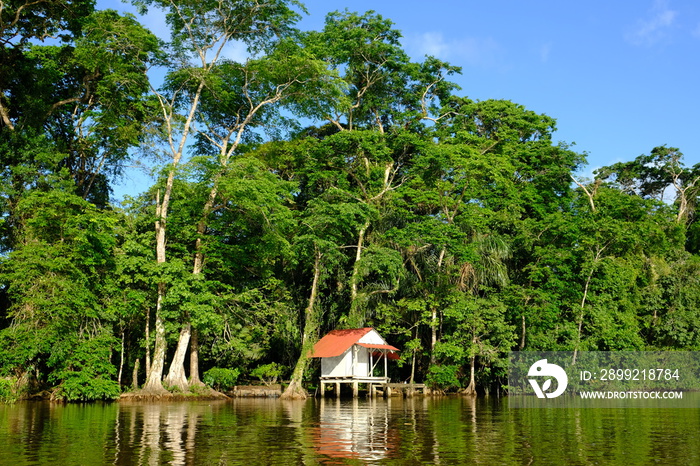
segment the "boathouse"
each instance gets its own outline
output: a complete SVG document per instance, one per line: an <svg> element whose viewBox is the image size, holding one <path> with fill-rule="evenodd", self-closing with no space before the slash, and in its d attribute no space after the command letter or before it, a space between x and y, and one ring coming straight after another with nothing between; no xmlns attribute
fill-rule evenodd
<svg viewBox="0 0 700 466"><path fill-rule="evenodd" d="M321 359L321 369L320 388L323 396L327 384L334 384L336 396L340 393L340 383L352 384L353 395L357 396L360 382L368 385L370 395L374 394L377 385L385 385L389 383L387 359L398 359L398 348L388 345L375 329L369 328L333 330L315 344L312 357Z"/></svg>

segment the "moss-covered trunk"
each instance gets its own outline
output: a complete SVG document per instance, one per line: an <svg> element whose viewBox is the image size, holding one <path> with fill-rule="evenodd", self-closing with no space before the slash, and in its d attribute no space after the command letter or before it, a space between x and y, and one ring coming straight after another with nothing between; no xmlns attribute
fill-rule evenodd
<svg viewBox="0 0 700 466"><path fill-rule="evenodd" d="M314 267L314 276L310 295L307 307L305 311L305 321L302 339L301 352L294 369L290 384L285 390L282 395L282 399L306 399L308 395L302 386L303 376L308 365L313 347L318 337L318 332L320 324L316 304L321 271L321 262L322 254L317 249L315 254Z"/></svg>

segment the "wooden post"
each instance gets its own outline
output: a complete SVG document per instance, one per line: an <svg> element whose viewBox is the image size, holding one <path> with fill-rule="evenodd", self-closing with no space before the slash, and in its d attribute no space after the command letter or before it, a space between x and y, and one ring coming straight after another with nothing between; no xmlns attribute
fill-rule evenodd
<svg viewBox="0 0 700 466"><path fill-rule="evenodd" d="M325 395L326 383L322 381L320 382L321 398L325 398Z"/></svg>
<svg viewBox="0 0 700 466"><path fill-rule="evenodd" d="M369 395L371 399L374 399L376 396L376 385L371 383L369 385Z"/></svg>
<svg viewBox="0 0 700 466"><path fill-rule="evenodd" d="M388 378L388 374L387 355L387 350L383 350L384 362L384 377L387 378Z"/></svg>
<svg viewBox="0 0 700 466"><path fill-rule="evenodd" d="M357 381L353 381L352 386L353 394L353 398L357 398L359 393L359 384Z"/></svg>
<svg viewBox="0 0 700 466"><path fill-rule="evenodd" d="M340 382L336 382L335 385L335 394L336 398L339 398L340 396Z"/></svg>
<svg viewBox="0 0 700 466"><path fill-rule="evenodd" d="M357 362L358 356L358 348L360 348L356 345L353 345L352 356L352 371L351 375L354 376L358 375L356 369Z"/></svg>

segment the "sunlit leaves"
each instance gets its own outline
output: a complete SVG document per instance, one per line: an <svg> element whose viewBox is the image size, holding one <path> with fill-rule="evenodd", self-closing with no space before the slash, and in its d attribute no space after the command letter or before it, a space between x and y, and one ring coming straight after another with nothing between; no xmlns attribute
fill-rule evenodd
<svg viewBox="0 0 700 466"><path fill-rule="evenodd" d="M187 0L183 1L163 0L134 0L133 3L144 12L151 7L163 9L166 13L166 20L172 31L171 47L178 53L185 57L190 56L200 60L196 51L217 48L230 41L239 41L245 43L251 53L263 51L277 38L290 34L293 25L301 16L294 10L303 8L298 1L276 0L261 2L254 0Z"/></svg>
<svg viewBox="0 0 700 466"><path fill-rule="evenodd" d="M111 315L107 312L104 294L110 274L114 272L113 250L115 246L114 226L117 220L114 214L101 212L79 197L56 190L49 193L33 193L25 198L18 207L24 222L21 244L3 261L0 272L3 282L8 284L6 291L12 303L10 314L13 324L2 330L4 344L0 352L5 371L12 371L19 376L33 369L41 384L60 385L62 391L55 396L62 399L79 400L113 398L118 394L118 388L113 380L115 369L110 360L114 340L110 330Z"/></svg>
<svg viewBox="0 0 700 466"><path fill-rule="evenodd" d="M363 129L373 128L383 132L398 127L419 129L421 120L437 117L436 111L455 85L446 80L449 75L459 73L460 69L431 57L426 58L425 63L412 63L400 43L401 35L391 21L372 11L361 14L346 11L329 13L323 32L311 32L305 36L305 41L317 56L325 60L333 70L337 71L347 87L344 95L332 102L324 118L340 129Z"/></svg>

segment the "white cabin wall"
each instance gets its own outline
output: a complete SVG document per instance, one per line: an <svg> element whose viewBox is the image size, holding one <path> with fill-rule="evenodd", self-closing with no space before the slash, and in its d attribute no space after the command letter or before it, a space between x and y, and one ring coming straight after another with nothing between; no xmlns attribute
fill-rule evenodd
<svg viewBox="0 0 700 466"><path fill-rule="evenodd" d="M352 364L351 351L350 349L339 356L321 358L321 377L339 377L352 375Z"/></svg>
<svg viewBox="0 0 700 466"><path fill-rule="evenodd" d="M355 374L356 376L365 377L369 375L369 353L368 349L360 346L354 346L359 349L357 349L357 360Z"/></svg>
<svg viewBox="0 0 700 466"><path fill-rule="evenodd" d="M321 377L338 377L353 376L365 377L369 375L370 361L368 349L354 344L351 348L341 355L336 357L329 357L321 358ZM353 353L356 358L354 370L353 369Z"/></svg>

